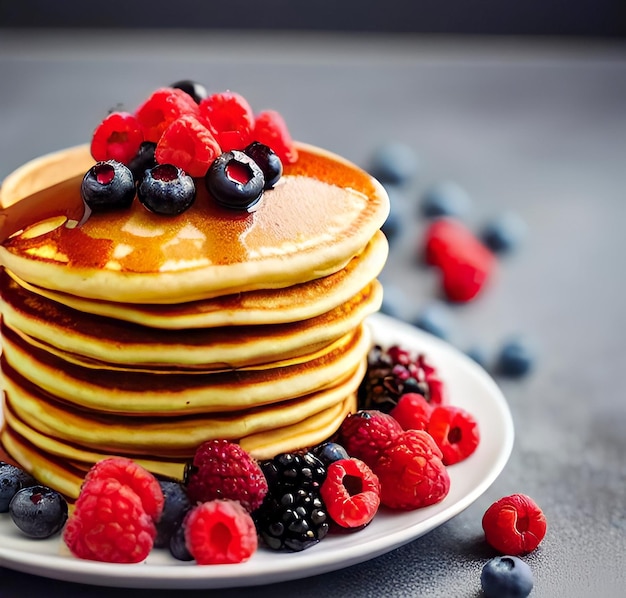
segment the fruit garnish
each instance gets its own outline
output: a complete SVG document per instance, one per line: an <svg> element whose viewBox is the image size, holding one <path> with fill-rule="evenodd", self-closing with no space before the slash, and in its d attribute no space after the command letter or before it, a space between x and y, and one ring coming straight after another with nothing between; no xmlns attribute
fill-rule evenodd
<svg viewBox="0 0 626 598"><path fill-rule="evenodd" d="M522 336L505 339L500 347L496 357L495 370L497 374L513 378L519 378L529 373L535 365L536 359L536 351L529 339Z"/></svg>
<svg viewBox="0 0 626 598"><path fill-rule="evenodd" d="M265 181L262 170L250 156L238 150L233 150L224 153L217 157L208 170L205 177L205 183L208 191L218 204L229 209L247 210L253 207L262 197Z"/></svg>
<svg viewBox="0 0 626 598"><path fill-rule="evenodd" d="M254 140L252 135L255 124L254 114L248 101L241 95L235 92L227 91L213 94L202 100L199 105L200 115L207 123L223 151L241 150Z"/></svg>
<svg viewBox="0 0 626 598"><path fill-rule="evenodd" d="M207 97L208 93L205 86L194 80L181 80L169 85L169 87L182 90L190 96L198 105L203 99Z"/></svg>
<svg viewBox="0 0 626 598"><path fill-rule="evenodd" d="M435 407L431 414L427 428L428 433L432 436L443 455L442 460L445 465L452 465L469 457L478 447L480 440L480 434L477 420L466 410L456 406L445 405Z"/></svg>
<svg viewBox="0 0 626 598"><path fill-rule="evenodd" d="M111 160L104 162L99 162L89 169L83 178L81 185L81 196L86 205L94 212L99 212L130 207L136 193L134 177L129 169L120 162Z"/></svg>
<svg viewBox="0 0 626 598"><path fill-rule="evenodd" d="M421 199L420 208L422 215L427 218L451 217L460 218L466 216L470 209L472 204L471 198L465 189L456 183L451 181L443 181L430 186L424 193Z"/></svg>
<svg viewBox="0 0 626 598"><path fill-rule="evenodd" d="M514 556L500 556L492 559L485 564L481 572L481 585L485 598L526 598L530 593L534 584L532 572L527 563Z"/></svg>
<svg viewBox="0 0 626 598"><path fill-rule="evenodd" d="M313 448L313 454L327 467L331 462L349 458L348 452L346 450L343 446L336 442L329 441L321 444Z"/></svg>
<svg viewBox="0 0 626 598"><path fill-rule="evenodd" d="M274 110L267 110L256 115L254 130L252 137L253 139L270 147L279 157L284 164L290 164L297 161L298 154L286 124L281 114Z"/></svg>
<svg viewBox="0 0 626 598"><path fill-rule="evenodd" d="M192 505L185 488L183 484L177 481L167 480L160 480L159 482L164 500L163 510L161 516L156 523L157 535L154 542L154 546L158 548L169 546L172 536L181 523Z"/></svg>
<svg viewBox="0 0 626 598"><path fill-rule="evenodd" d="M282 162L276 153L267 145L255 141L243 149L244 153L252 158L262 170L265 180L264 189L272 189L282 175L283 169Z"/></svg>
<svg viewBox="0 0 626 598"><path fill-rule="evenodd" d="M181 169L171 164L160 164L146 171L142 180L137 189L137 195L141 203L149 210L157 214L170 216L180 214L191 206L195 200L196 192L194 180Z"/></svg>
<svg viewBox="0 0 626 598"><path fill-rule="evenodd" d="M0 513L8 512L10 503L14 495L23 488L36 485L37 481L28 473L19 467L6 462L0 461Z"/></svg>
<svg viewBox="0 0 626 598"><path fill-rule="evenodd" d="M326 476L326 468L320 459L310 452L302 453L282 453L271 459L260 462L260 466L267 481L269 491L277 495L296 489L318 492Z"/></svg>
<svg viewBox="0 0 626 598"><path fill-rule="evenodd" d="M91 144L91 155L97 161L115 160L127 164L132 160L137 153L141 144L144 140L143 130L140 122L135 116L127 112L116 111L109 114L97 127L93 134Z"/></svg>
<svg viewBox="0 0 626 598"><path fill-rule="evenodd" d="M135 181L139 181L143 178L145 171L157 165L156 159L155 157L156 143L144 141L140 146L136 154L128 164L128 167L135 177Z"/></svg>
<svg viewBox="0 0 626 598"><path fill-rule="evenodd" d="M59 532L63 528L68 517L68 506L64 497L58 492L48 487L37 485L20 489L13 497L9 506L9 512L12 520L19 529L28 537L38 539L48 538Z"/></svg>
<svg viewBox="0 0 626 598"><path fill-rule="evenodd" d="M434 406L427 402L423 395L416 393L406 393L400 397L396 406L391 410L390 414L400 425L405 430L413 429L418 430L426 430L433 410Z"/></svg>

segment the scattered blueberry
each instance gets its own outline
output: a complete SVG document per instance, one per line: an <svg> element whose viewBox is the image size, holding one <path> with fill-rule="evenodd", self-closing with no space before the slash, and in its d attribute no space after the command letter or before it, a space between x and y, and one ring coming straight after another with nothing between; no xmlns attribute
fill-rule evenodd
<svg viewBox="0 0 626 598"><path fill-rule="evenodd" d="M430 186L424 193L422 197L420 206L422 215L428 218L445 217L453 217L462 218L469 212L472 202L470 197L466 190L456 183L449 181L445 181Z"/></svg>
<svg viewBox="0 0 626 598"><path fill-rule="evenodd" d="M146 171L137 191L139 201L149 210L160 215L177 215L188 209L194 202L196 193L195 184L192 178L181 169L171 164L160 164Z"/></svg>
<svg viewBox="0 0 626 598"><path fill-rule="evenodd" d="M468 348L465 353L469 357L475 362L486 370L488 369L489 361L489 355L487 350L483 345L475 344Z"/></svg>
<svg viewBox="0 0 626 598"><path fill-rule="evenodd" d="M138 152L128 165L136 181L141 181L144 175L145 171L155 167L157 164L155 157L156 143L144 141L140 146Z"/></svg>
<svg viewBox="0 0 626 598"><path fill-rule="evenodd" d="M394 241L398 236L400 232L402 224L402 220L398 212L393 203L391 203L389 214L381 229L390 243Z"/></svg>
<svg viewBox="0 0 626 598"><path fill-rule="evenodd" d="M481 582L483 592L486 598L526 598L530 593L534 584L532 572L527 563L514 556L499 556L488 561L482 569Z"/></svg>
<svg viewBox="0 0 626 598"><path fill-rule="evenodd" d="M451 331L451 321L449 312L443 304L439 302L435 302L427 305L422 308L414 319L412 323L419 328L442 339L449 339Z"/></svg>
<svg viewBox="0 0 626 598"><path fill-rule="evenodd" d="M375 151L372 157L369 172L383 184L388 183L395 185L403 185L408 183L416 176L418 169L418 159L413 149L409 146L405 144L397 142L389 142L378 147Z"/></svg>
<svg viewBox="0 0 626 598"><path fill-rule="evenodd" d="M504 342L498 354L496 362L496 372L501 375L514 378L523 376L530 372L534 366L536 358L534 347L528 340L522 337L516 337L508 340Z"/></svg>
<svg viewBox="0 0 626 598"><path fill-rule="evenodd" d="M182 80L171 84L170 87L182 90L193 98L196 103L199 103L209 95L205 87L201 84L195 81L191 80Z"/></svg>
<svg viewBox="0 0 626 598"><path fill-rule="evenodd" d="M179 527L191 505L185 489L181 483L173 481L163 480L159 482L164 496L164 505L163 512L156 526L157 530L157 535L154 544L157 548L165 547L169 545L170 539L177 527Z"/></svg>
<svg viewBox="0 0 626 598"><path fill-rule="evenodd" d="M10 503L15 494L23 488L29 487L37 484L36 480L29 474L20 468L6 462L0 461L0 513L4 512L8 512Z"/></svg>
<svg viewBox="0 0 626 598"><path fill-rule="evenodd" d="M87 171L81 184L81 195L84 201L92 211L104 211L114 209L129 208L135 196L135 181L132 173L128 167L121 163L113 160L103 162L99 162Z"/></svg>
<svg viewBox="0 0 626 598"><path fill-rule="evenodd" d="M340 444L333 442L326 442L316 447L313 451L314 455L326 466L336 461L349 458L349 456L345 448Z"/></svg>
<svg viewBox="0 0 626 598"><path fill-rule="evenodd" d="M10 516L17 527L26 535L31 538L38 539L48 538L61 530L68 518L68 507L67 503L60 493L47 487L38 485L24 488L18 491L10 502L9 509Z"/></svg>
<svg viewBox="0 0 626 598"><path fill-rule="evenodd" d="M261 198L265 184L265 180L262 170L251 157L241 151L233 150L224 153L217 157L209 168L205 176L205 183L209 192L218 203L226 208L247 210L254 206Z"/></svg>
<svg viewBox="0 0 626 598"><path fill-rule="evenodd" d="M516 250L526 233L526 226L524 221L515 213L510 212L501 215L486 224L480 233L480 237L484 244L495 253L509 253Z"/></svg>
<svg viewBox="0 0 626 598"><path fill-rule="evenodd" d="M276 153L268 146L259 142L253 142L244 149L244 153L253 159L262 170L265 180L264 189L272 189L282 175L283 169L282 162Z"/></svg>
<svg viewBox="0 0 626 598"><path fill-rule="evenodd" d="M190 561L194 559L186 545L185 536L185 529L182 521L178 525L172 534L169 543L169 551L174 558L181 561Z"/></svg>

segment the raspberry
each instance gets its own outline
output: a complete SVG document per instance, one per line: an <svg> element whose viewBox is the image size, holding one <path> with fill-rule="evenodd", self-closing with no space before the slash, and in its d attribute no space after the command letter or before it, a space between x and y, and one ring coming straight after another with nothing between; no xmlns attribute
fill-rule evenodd
<svg viewBox="0 0 626 598"><path fill-rule="evenodd" d="M209 130L193 115L188 114L180 117L170 123L161 136L156 146L155 155L157 161L161 164L172 164L183 170L192 177L203 177L212 163L222 152L219 144Z"/></svg>
<svg viewBox="0 0 626 598"><path fill-rule="evenodd" d="M378 509L380 502L380 484L378 478L364 462L354 458L333 461L328 467L327 476L321 487L320 492L328 513L334 522L345 528L356 528L365 525L371 521Z"/></svg>
<svg viewBox="0 0 626 598"><path fill-rule="evenodd" d="M114 160L128 165L138 152L144 138L141 124L135 116L127 112L116 111L111 113L98 125L93 134L91 144L91 155L97 161L103 161Z"/></svg>
<svg viewBox="0 0 626 598"><path fill-rule="evenodd" d="M388 414L375 410L362 410L346 417L339 430L339 441L346 450L350 456L360 459L370 466L374 464L383 450L393 442L403 431L399 423Z"/></svg>
<svg viewBox="0 0 626 598"><path fill-rule="evenodd" d="M384 450L373 468L381 483L381 504L394 509L411 510L440 502L447 495L450 485L449 475L441 460L442 454L427 432L419 430L409 430L404 432L389 446Z"/></svg>
<svg viewBox="0 0 626 598"><path fill-rule="evenodd" d="M189 551L199 565L239 563L248 560L256 550L258 544L257 535L254 523L249 513L239 502L232 500L213 500L199 505L191 510L184 521L185 535L185 542Z"/></svg>
<svg viewBox="0 0 626 598"><path fill-rule="evenodd" d="M109 457L98 462L90 469L86 476L80 494L87 491L90 484L97 480L113 479L126 486L138 496L145 511L156 523L161 516L164 504L164 496L158 480L148 471L130 459L122 457Z"/></svg>
<svg viewBox="0 0 626 598"><path fill-rule="evenodd" d="M199 115L198 106L190 96L180 89L166 88L161 88L154 91L145 102L138 107L135 114L143 129L145 141L157 142L169 124L184 114Z"/></svg>
<svg viewBox="0 0 626 598"><path fill-rule="evenodd" d="M93 479L89 484L84 486L64 530L63 538L71 552L78 558L107 562L122 563L136 563L144 560L151 551L156 533L155 525L152 519L145 511L137 494L127 486L112 478Z"/></svg>
<svg viewBox="0 0 626 598"><path fill-rule="evenodd" d="M471 455L477 447L480 441L480 435L477 421L471 414L462 408L449 406L438 406L432 412L427 429L428 433L432 436L443 455L443 464L450 465L460 462Z"/></svg>
<svg viewBox="0 0 626 598"><path fill-rule="evenodd" d="M213 94L201 101L199 107L201 116L207 121L212 132L224 151L241 150L253 141L252 134L254 127L254 115L251 107L247 100L238 93L227 91Z"/></svg>
<svg viewBox="0 0 626 598"><path fill-rule="evenodd" d="M223 440L214 440L203 443L196 451L192 463L187 466L185 473L185 482L190 502L206 502L216 499L225 499L238 500L246 510L252 512L260 506L268 490L267 481L258 463L243 449L238 444Z"/></svg>
<svg viewBox="0 0 626 598"><path fill-rule="evenodd" d="M283 164L288 164L296 162L298 157L298 153L283 117L276 111L272 110L268 110L257 114L253 135L254 140L269 146L279 157Z"/></svg>
<svg viewBox="0 0 626 598"><path fill-rule="evenodd" d="M429 420L434 408L432 405L427 402L423 395L416 393L407 393L401 396L396 406L391 410L390 414L401 426L405 430L413 429L418 430L426 430L428 425Z"/></svg>
<svg viewBox="0 0 626 598"><path fill-rule="evenodd" d="M547 526L545 517L542 511L532 498L523 494L514 494L498 500L489 507L483 516L482 523L486 541L495 549L503 554L518 556L531 552L536 548L545 536Z"/></svg>

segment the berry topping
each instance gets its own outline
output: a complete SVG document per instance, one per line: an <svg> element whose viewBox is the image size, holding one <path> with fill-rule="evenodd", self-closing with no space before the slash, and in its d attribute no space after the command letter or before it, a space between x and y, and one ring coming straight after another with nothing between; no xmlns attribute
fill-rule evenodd
<svg viewBox="0 0 626 598"><path fill-rule="evenodd" d="M411 510L440 502L448 493L450 486L449 475L441 459L441 453L429 434L420 430L409 430L404 432L389 446L384 450L373 469L379 479L381 486L381 503L389 508L404 510Z"/></svg>
<svg viewBox="0 0 626 598"><path fill-rule="evenodd" d="M399 423L388 414L375 410L362 410L347 416L342 423L339 430L339 440L350 456L360 459L371 466L375 463L382 451L392 443L403 431Z"/></svg>
<svg viewBox="0 0 626 598"><path fill-rule="evenodd" d="M111 160L104 162L98 162L86 172L81 184L81 195L84 201L93 212L130 207L136 193L134 177L129 169L120 162Z"/></svg>
<svg viewBox="0 0 626 598"><path fill-rule="evenodd" d="M159 482L164 498L164 504L162 514L156 523L157 535L155 539L154 546L158 548L169 546L172 535L180 525L191 506L185 487L181 483L174 481L164 480Z"/></svg>
<svg viewBox="0 0 626 598"><path fill-rule="evenodd" d="M235 149L240 150L245 147L253 140L252 135L254 127L254 114L250 105L244 97L237 93L229 91L213 94L201 101L199 107L202 118L208 122L211 130L224 151L229 151Z"/></svg>
<svg viewBox="0 0 626 598"><path fill-rule="evenodd" d="M199 104L208 94L206 88L201 84L195 81L191 80L180 80L170 85L169 87L182 90L190 96L195 102Z"/></svg>
<svg viewBox="0 0 626 598"><path fill-rule="evenodd" d="M156 532L153 520L145 511L140 498L131 488L112 478L94 480L84 487L75 504L75 508L66 525L63 534L64 540L70 550L76 557L104 562L131 563L143 561L151 551Z"/></svg>
<svg viewBox="0 0 626 598"><path fill-rule="evenodd" d="M189 551L199 565L239 563L248 560L257 549L258 542L256 529L252 518L248 512L239 502L231 500L213 500L194 507L189 513L184 522L186 544Z"/></svg>
<svg viewBox="0 0 626 598"><path fill-rule="evenodd" d="M135 177L135 181L139 181L143 178L145 171L157 165L156 159L155 157L156 143L152 142L142 142L136 154L128 164L128 167Z"/></svg>
<svg viewBox="0 0 626 598"><path fill-rule="evenodd" d="M482 525L487 543L503 554L519 556L531 552L536 548L545 536L547 526L545 517L542 511L532 498L522 494L514 494L498 500L489 507L483 516Z"/></svg>
<svg viewBox="0 0 626 598"><path fill-rule="evenodd" d="M282 453L270 460L263 461L260 465L268 484L270 492L278 496L295 489L303 489L318 492L326 476L326 469L322 461L311 452L303 453Z"/></svg>
<svg viewBox="0 0 626 598"><path fill-rule="evenodd" d="M179 523L171 535L169 543L169 549L170 553L176 560L183 561L191 561L195 559L190 552L186 544L184 520Z"/></svg>
<svg viewBox="0 0 626 598"><path fill-rule="evenodd" d="M498 352L496 359L495 369L498 374L513 378L519 378L529 373L534 366L536 361L535 348L529 340L522 336L505 340Z"/></svg>
<svg viewBox="0 0 626 598"><path fill-rule="evenodd" d="M220 155L222 150L212 134L194 115L184 115L170 123L161 136L156 147L155 156L158 163L163 164L172 164L183 170L191 177L203 177L216 157Z"/></svg>
<svg viewBox="0 0 626 598"><path fill-rule="evenodd" d="M264 189L272 189L282 175L283 170L282 163L276 153L268 146L258 142L253 142L244 149L243 152L252 158L262 170L265 180Z"/></svg>
<svg viewBox="0 0 626 598"><path fill-rule="evenodd" d="M238 444L224 440L212 440L204 443L196 450L192 463L186 467L185 480L188 496L192 503L210 501L214 499L229 499L239 501L245 509L251 512L260 506L268 490L268 485L263 472L257 462L244 450Z"/></svg>
<svg viewBox="0 0 626 598"><path fill-rule="evenodd" d="M137 194L140 201L147 209L155 213L168 216L180 214L189 208L195 200L196 192L194 180L182 170L171 164L159 164L146 172L137 190Z"/></svg>
<svg viewBox="0 0 626 598"><path fill-rule="evenodd" d="M104 161L113 160L128 164L137 153L141 144L144 140L143 131L140 123L135 116L127 112L111 112L99 125L93 133L91 144L91 155L97 161Z"/></svg>
<svg viewBox="0 0 626 598"><path fill-rule="evenodd" d="M286 124L283 118L279 112L272 110L267 110L256 115L254 131L252 137L257 141L270 147L278 156L284 164L290 164L296 162L298 157L297 149L294 144Z"/></svg>
<svg viewBox="0 0 626 598"><path fill-rule="evenodd" d="M232 209L248 210L256 204L261 198L265 184L265 180L261 169L253 159L241 151L233 150L222 154L215 159L206 174L205 183L209 192L221 206Z"/></svg>
<svg viewBox="0 0 626 598"><path fill-rule="evenodd" d="M390 414L400 425L405 430L413 429L416 430L426 430L432 413L434 408L431 404L427 402L423 395L416 393L408 393L401 396L397 404L392 410Z"/></svg>
<svg viewBox="0 0 626 598"><path fill-rule="evenodd" d="M0 513L9 511L9 505L14 495L23 488L36 485L36 480L29 474L20 468L6 462L0 461Z"/></svg>
<svg viewBox="0 0 626 598"><path fill-rule="evenodd" d="M30 538L41 539L51 537L62 529L68 517L68 506L66 501L58 492L47 487L37 485L20 489L14 496L9 506L9 512L12 520L19 529Z"/></svg>
<svg viewBox="0 0 626 598"><path fill-rule="evenodd" d="M427 430L443 454L442 460L445 465L451 465L459 462L470 456L478 446L480 439L479 428L476 419L467 411L459 407L446 405L435 407L430 417Z"/></svg>
<svg viewBox="0 0 626 598"><path fill-rule="evenodd" d="M349 458L348 452L346 450L343 446L335 442L326 442L317 446L313 450L314 455L327 467L331 463L343 459Z"/></svg>
<svg viewBox="0 0 626 598"><path fill-rule="evenodd" d="M350 528L362 527L372 520L378 509L380 502L380 484L378 478L364 462L354 458L350 458L333 462L329 465L326 478L321 488L320 493L329 514L333 521L343 527Z"/></svg>
<svg viewBox="0 0 626 598"><path fill-rule="evenodd" d="M526 598L530 593L534 584L532 572L527 563L514 556L500 556L492 559L485 564L481 573L481 585L485 598Z"/></svg>

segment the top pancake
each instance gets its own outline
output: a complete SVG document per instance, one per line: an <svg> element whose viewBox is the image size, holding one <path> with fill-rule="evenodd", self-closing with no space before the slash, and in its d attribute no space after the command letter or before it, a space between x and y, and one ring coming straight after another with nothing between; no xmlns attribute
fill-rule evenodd
<svg viewBox="0 0 626 598"><path fill-rule="evenodd" d="M136 199L130 209L92 215L78 227L64 218L56 218L48 231L45 227L28 228L6 240L0 248L0 263L28 283L92 299L133 303L165 303L190 301L258 289L283 288L329 275L340 270L364 248L386 219L389 208L388 197L380 184L365 172L342 158L318 148L298 143L299 160L293 165L285 165L283 175L273 190L268 190L252 212L232 211L220 207L212 200L201 181L197 181L197 197L194 206L179 216L165 217L149 213ZM79 175L55 189L43 190L51 205L76 206L81 204ZM5 197L3 189L0 202L4 207L16 202L15 195ZM60 166L57 152L52 169L55 173ZM68 159L77 161L75 148ZM46 161L39 159L40 168L45 168ZM12 182L11 193L20 186ZM37 223L37 213L30 222ZM51 216L49 207L44 216Z"/></svg>

